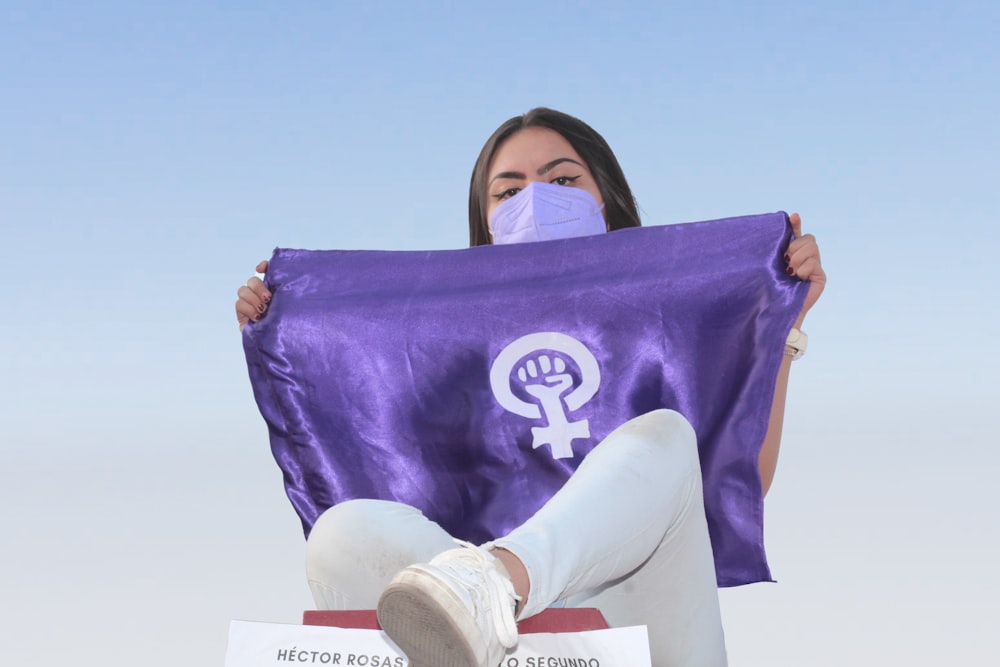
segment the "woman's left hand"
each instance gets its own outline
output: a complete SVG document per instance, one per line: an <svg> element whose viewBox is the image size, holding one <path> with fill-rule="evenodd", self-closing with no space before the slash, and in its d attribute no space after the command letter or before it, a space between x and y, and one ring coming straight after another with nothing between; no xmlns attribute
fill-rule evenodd
<svg viewBox="0 0 1000 667"><path fill-rule="evenodd" d="M822 267L819 250L815 237L810 234L803 235L801 231L801 219L798 213L792 213L789 218L795 237L786 250L785 259L788 266L788 273L810 283L806 298L797 321L800 325L808 311L819 298L826 284L826 275Z"/></svg>

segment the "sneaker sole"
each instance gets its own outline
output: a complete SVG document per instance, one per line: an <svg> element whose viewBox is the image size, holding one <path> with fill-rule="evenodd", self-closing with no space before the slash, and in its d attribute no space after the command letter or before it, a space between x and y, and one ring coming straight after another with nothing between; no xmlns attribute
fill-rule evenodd
<svg viewBox="0 0 1000 667"><path fill-rule="evenodd" d="M462 620L468 619L463 604L450 589L415 566L400 571L380 597L377 613L380 626L408 658L410 667L480 667L485 664L485 646L478 649L470 644L468 637L477 635L479 627L466 627Z"/></svg>

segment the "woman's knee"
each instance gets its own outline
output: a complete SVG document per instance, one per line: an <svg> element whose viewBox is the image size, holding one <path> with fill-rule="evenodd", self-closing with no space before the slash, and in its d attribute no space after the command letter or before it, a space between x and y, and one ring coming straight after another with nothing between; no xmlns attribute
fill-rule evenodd
<svg viewBox="0 0 1000 667"><path fill-rule="evenodd" d="M325 580L356 576L369 569L379 578L390 576L397 570L413 563L427 560L452 545L450 536L437 524L429 520L416 508L396 502L370 499L357 499L340 503L326 510L315 523L307 541L306 556L307 575L312 580Z"/></svg>
<svg viewBox="0 0 1000 667"><path fill-rule="evenodd" d="M328 577L331 570L339 570L343 564L351 564L357 560L357 555L352 552L367 542L364 532L374 525L369 520L374 508L370 506L368 500L351 500L330 507L316 520L308 536L306 548L306 562L307 576L311 579L324 579Z"/></svg>
<svg viewBox="0 0 1000 667"><path fill-rule="evenodd" d="M363 560L372 543L383 541L382 535L391 531L385 526L386 518L396 511L398 503L368 499L355 499L336 504L321 514L314 524L308 538L306 551L307 571L311 578L314 571L325 570L344 564L350 567Z"/></svg>
<svg viewBox="0 0 1000 667"><path fill-rule="evenodd" d="M397 504L385 501L366 499L355 499L339 503L325 510L314 523L308 539L308 544L341 543L356 537L363 537L364 532L371 529L386 512L389 506Z"/></svg>
<svg viewBox="0 0 1000 667"><path fill-rule="evenodd" d="M671 464L675 466L700 468L697 445L697 438L694 430L689 421L679 412L669 409L658 409L638 416L623 424L617 432L631 435L648 448L661 456L670 458Z"/></svg>
<svg viewBox="0 0 1000 667"><path fill-rule="evenodd" d="M644 428L649 428L665 434L670 434L675 437L691 439L692 443L695 439L695 432L689 421L679 412L675 410L663 408L651 411L638 416L627 422L639 424Z"/></svg>

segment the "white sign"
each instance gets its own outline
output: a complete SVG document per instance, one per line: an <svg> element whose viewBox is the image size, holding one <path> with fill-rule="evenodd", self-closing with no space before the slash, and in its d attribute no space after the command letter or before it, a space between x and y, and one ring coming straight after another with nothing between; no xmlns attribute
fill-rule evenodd
<svg viewBox="0 0 1000 667"><path fill-rule="evenodd" d="M298 666L406 667L406 660L384 633L378 630L348 629L323 626L293 625L240 621L231 621L225 667L277 667ZM501 667L546 667L568 663L567 659L576 660L567 664L591 667L651 667L646 626L631 627L556 634L542 633L520 635L517 648L505 657Z"/></svg>

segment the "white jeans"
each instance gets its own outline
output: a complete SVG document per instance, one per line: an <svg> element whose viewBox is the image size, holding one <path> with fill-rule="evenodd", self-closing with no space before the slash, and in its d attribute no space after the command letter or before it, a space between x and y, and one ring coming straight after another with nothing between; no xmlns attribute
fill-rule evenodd
<svg viewBox="0 0 1000 667"><path fill-rule="evenodd" d="M611 626L648 625L654 666L715 667L727 664L712 551L704 512L700 468L694 431L681 414L661 409L626 422L592 450L564 486L529 520L493 543L517 555L527 568L531 590L521 619L552 605L599 608ZM317 607L325 609L373 609L383 589L398 570L414 563L425 562L455 545L450 535L413 507L388 501L354 500L331 507L316 521L307 544L307 574Z"/></svg>

